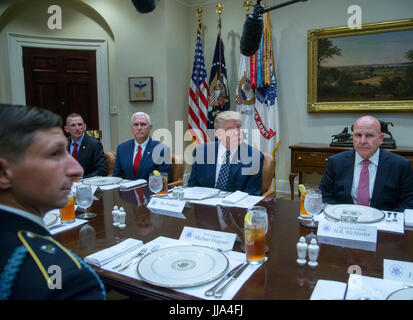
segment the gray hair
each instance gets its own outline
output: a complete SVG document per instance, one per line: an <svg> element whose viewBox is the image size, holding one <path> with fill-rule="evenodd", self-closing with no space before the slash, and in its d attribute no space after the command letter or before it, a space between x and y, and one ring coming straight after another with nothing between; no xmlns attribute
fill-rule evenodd
<svg viewBox="0 0 413 320"><path fill-rule="evenodd" d="M132 115L131 119L131 123L133 124L133 120L135 116L141 116L141 115L145 116L149 125L151 125L151 118L147 113L143 112L136 112Z"/></svg>
<svg viewBox="0 0 413 320"><path fill-rule="evenodd" d="M4 104L0 104L0 156L11 161L18 161L24 158L25 153L27 149L33 142L37 131L49 129L62 126L62 120L60 116L48 110L39 108L19 105Z"/></svg>
<svg viewBox="0 0 413 320"><path fill-rule="evenodd" d="M242 121L242 117L240 113L239 112L231 111L223 111L225 112L221 112L215 117L214 122L214 128L217 129L221 128L222 123L225 121L229 120L233 120Z"/></svg>

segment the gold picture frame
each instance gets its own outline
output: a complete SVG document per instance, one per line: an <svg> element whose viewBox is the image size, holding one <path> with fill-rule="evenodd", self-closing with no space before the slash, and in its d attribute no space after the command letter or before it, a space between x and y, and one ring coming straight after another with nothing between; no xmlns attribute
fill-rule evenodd
<svg viewBox="0 0 413 320"><path fill-rule="evenodd" d="M129 102L153 102L153 77L128 77L129 85Z"/></svg>
<svg viewBox="0 0 413 320"><path fill-rule="evenodd" d="M308 113L325 112L413 112L413 40L410 43L408 51L403 51L406 47L405 39L413 39L413 19L399 20L364 24L358 29L347 26L308 30L308 84L307 109ZM405 58L407 62L403 62L402 52L405 52ZM391 55L387 60L383 51ZM375 51L374 48L382 48ZM408 79L412 81L410 86Z"/></svg>

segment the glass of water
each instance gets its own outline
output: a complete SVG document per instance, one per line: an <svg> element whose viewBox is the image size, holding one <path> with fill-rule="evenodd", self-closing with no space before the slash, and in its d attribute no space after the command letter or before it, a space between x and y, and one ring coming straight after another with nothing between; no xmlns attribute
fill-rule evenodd
<svg viewBox="0 0 413 320"><path fill-rule="evenodd" d="M320 213L323 207L322 196L322 192L318 189L307 189L305 198L304 203L304 207L307 213L311 215L311 222L305 225L308 227L313 228L317 228L318 224L314 222L314 216Z"/></svg>
<svg viewBox="0 0 413 320"><path fill-rule="evenodd" d="M156 197L156 194L160 191L162 190L163 185L162 176L151 173L150 173L149 177L148 186L151 191L152 192L154 193L153 197Z"/></svg>
<svg viewBox="0 0 413 320"><path fill-rule="evenodd" d="M87 212L87 208L88 208L92 205L93 201L93 194L91 185L79 184L76 187L76 194L75 196L77 205L84 210L83 214L78 215L78 218L85 219L91 219L95 217L96 217L96 213L91 213Z"/></svg>

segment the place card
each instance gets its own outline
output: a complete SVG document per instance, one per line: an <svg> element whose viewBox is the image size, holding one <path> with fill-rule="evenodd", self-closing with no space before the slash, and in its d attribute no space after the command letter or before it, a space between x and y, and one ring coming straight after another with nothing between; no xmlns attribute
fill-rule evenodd
<svg viewBox="0 0 413 320"><path fill-rule="evenodd" d="M162 198L152 197L152 198L148 204L147 207L151 212L165 215L178 218L186 219L186 218L182 213L186 203L186 201L172 199L166 198Z"/></svg>
<svg viewBox="0 0 413 320"><path fill-rule="evenodd" d="M183 230L179 239L180 240L187 241L192 244L204 246L212 247L223 250L232 250L236 238L236 234L232 233L222 232L211 230L195 228L186 226Z"/></svg>
<svg viewBox="0 0 413 320"><path fill-rule="evenodd" d="M384 259L383 264L383 279L398 281L405 283L413 283L413 263L411 262L400 261L396 260Z"/></svg>
<svg viewBox="0 0 413 320"><path fill-rule="evenodd" d="M357 249L372 251L376 251L377 235L377 227L363 224L353 224L337 222L323 221L319 221L317 236L320 243L322 243Z"/></svg>

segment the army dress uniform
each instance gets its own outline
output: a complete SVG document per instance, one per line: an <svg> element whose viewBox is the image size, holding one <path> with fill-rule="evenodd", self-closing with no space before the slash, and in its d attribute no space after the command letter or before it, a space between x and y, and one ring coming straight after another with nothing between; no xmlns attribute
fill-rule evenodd
<svg viewBox="0 0 413 320"><path fill-rule="evenodd" d="M103 284L94 270L78 257L54 239L46 228L41 218L18 209L0 205L0 299L14 299L23 300L30 299L41 300L64 299L105 299L106 295Z"/></svg>

